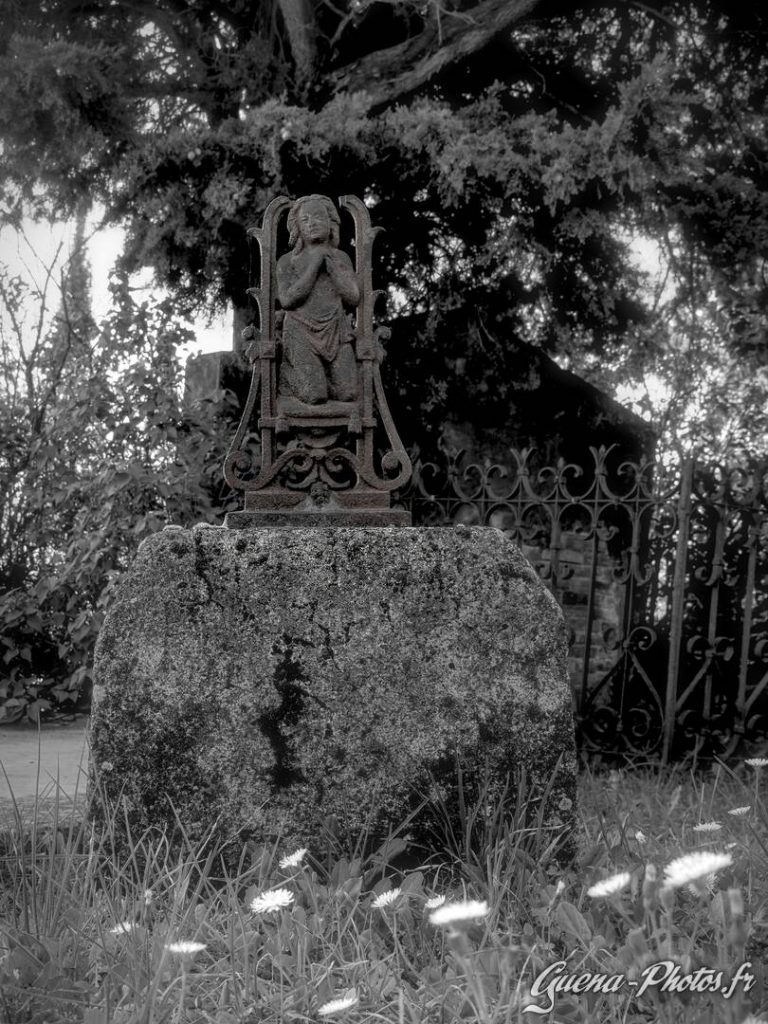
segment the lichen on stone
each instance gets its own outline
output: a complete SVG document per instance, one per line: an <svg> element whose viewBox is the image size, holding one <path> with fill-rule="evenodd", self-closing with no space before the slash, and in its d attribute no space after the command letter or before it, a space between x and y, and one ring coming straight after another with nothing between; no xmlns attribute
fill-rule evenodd
<svg viewBox="0 0 768 1024"><path fill-rule="evenodd" d="M457 763L466 779L490 778L497 799L509 798L509 781L524 771L542 794L559 762L549 797L552 821L569 818L558 806L575 799L575 760L570 688L566 674L566 636L561 611L515 545L495 529L314 528L310 529L174 531L153 536L121 582L96 647L92 764L111 762L115 768L99 780L107 799L129 798L134 825L173 828L177 815L192 838L214 828L229 836L280 837L285 844L317 845L330 818L351 838L363 828L383 836L421 802L432 786L455 796ZM417 825L433 833L439 812L426 806Z"/></svg>

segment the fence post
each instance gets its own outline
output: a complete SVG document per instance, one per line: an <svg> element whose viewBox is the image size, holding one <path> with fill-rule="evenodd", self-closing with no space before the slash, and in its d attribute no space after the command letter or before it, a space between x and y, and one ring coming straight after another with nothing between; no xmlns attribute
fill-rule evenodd
<svg viewBox="0 0 768 1024"><path fill-rule="evenodd" d="M753 518L748 527L748 561L744 603L739 665L738 690L735 706L736 713L734 731L742 740L745 735L745 723L747 708L747 681L750 658L750 645L752 632L755 594L755 584L759 541L762 522L762 516L755 500L752 507Z"/></svg>
<svg viewBox="0 0 768 1024"><path fill-rule="evenodd" d="M675 556L670 617L669 649L667 671L662 762L665 766L669 760L675 725L677 706L677 687L682 641L688 547L690 530L691 506L694 465L694 458L688 457L683 460L681 467L680 488L677 506L678 533Z"/></svg>

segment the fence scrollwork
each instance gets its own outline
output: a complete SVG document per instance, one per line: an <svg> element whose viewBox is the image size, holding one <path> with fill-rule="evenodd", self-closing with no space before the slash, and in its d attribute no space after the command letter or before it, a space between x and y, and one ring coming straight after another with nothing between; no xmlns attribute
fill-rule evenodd
<svg viewBox="0 0 768 1024"><path fill-rule="evenodd" d="M485 525L499 528L518 544L562 605L574 638L570 662L580 746L585 752L604 755L691 756L703 758L764 749L768 730L768 469L764 461L723 466L695 465L690 459L671 469L647 460L626 461L612 448L590 448L582 461L544 465L533 449L511 450L507 462L481 461L461 451L444 452L441 461L423 462L414 457L414 476L406 489L395 493L396 502L411 509L414 525Z"/></svg>

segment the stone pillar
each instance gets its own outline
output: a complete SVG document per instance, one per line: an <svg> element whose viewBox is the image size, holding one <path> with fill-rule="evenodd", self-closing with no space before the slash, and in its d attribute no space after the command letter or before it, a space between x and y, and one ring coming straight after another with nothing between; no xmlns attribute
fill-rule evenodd
<svg viewBox="0 0 768 1024"><path fill-rule="evenodd" d="M249 375L239 356L230 350L195 354L188 357L185 368L183 405L189 411L205 402L217 399L222 391L230 390L239 397L244 388L247 392L247 380Z"/></svg>

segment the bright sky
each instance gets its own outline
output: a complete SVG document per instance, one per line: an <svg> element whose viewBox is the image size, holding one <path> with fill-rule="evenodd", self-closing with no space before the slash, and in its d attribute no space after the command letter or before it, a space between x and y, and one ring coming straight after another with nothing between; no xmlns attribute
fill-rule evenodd
<svg viewBox="0 0 768 1024"><path fill-rule="evenodd" d="M58 290L56 286L61 268L68 257L74 241L75 222L51 224L26 222L22 236L7 229L0 233L0 258L14 273L18 273L37 288L44 287L47 267L59 253L47 300L50 316L54 316L58 308ZM109 279L122 247L123 233L118 227L102 228L94 232L91 225L88 243L88 255L90 264L93 313L97 321L106 314L109 307ZM186 347L182 355L198 352L227 350L231 348L232 326L229 320L223 318L209 326L202 320L192 324L197 340L195 345ZM151 272L135 275L134 284L151 292Z"/></svg>

